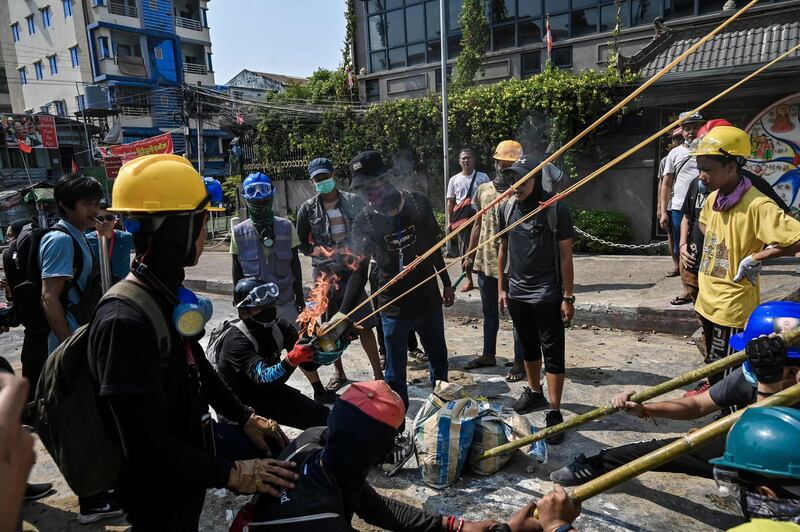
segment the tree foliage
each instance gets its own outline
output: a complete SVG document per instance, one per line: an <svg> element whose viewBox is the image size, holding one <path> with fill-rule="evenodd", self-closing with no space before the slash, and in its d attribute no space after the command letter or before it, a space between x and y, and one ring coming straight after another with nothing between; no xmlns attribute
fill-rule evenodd
<svg viewBox="0 0 800 532"><path fill-rule="evenodd" d="M462 10L459 16L459 22L462 29L461 50L456 61L455 79L453 83L453 90L460 90L474 85L474 77L481 68L481 64L487 47L489 36L489 30L484 9L484 2L480 0L464 0Z"/></svg>

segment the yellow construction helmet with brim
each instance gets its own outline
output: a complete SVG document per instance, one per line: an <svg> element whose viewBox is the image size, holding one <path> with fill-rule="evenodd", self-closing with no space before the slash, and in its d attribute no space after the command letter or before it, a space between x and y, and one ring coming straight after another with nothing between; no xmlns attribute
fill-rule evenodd
<svg viewBox="0 0 800 532"><path fill-rule="evenodd" d="M210 206L210 195L201 176L187 159L174 154L158 154L139 157L122 166L115 181L112 196L112 208L108 210L115 212L165 214L172 212L188 212L206 209Z"/></svg>
<svg viewBox="0 0 800 532"><path fill-rule="evenodd" d="M513 162L523 156L523 148L519 142L512 140L504 140L497 145L493 158L497 160Z"/></svg>
<svg viewBox="0 0 800 532"><path fill-rule="evenodd" d="M712 129L701 139L697 143L692 152L693 156L709 155L731 157L751 157L751 147L750 136L744 131L738 128L730 126L719 126Z"/></svg>

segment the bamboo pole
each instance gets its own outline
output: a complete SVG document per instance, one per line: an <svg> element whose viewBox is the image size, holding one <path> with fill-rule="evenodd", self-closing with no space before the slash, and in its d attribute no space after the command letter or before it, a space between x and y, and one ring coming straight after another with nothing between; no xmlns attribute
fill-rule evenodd
<svg viewBox="0 0 800 532"><path fill-rule="evenodd" d="M633 395L629 400L637 403L641 403L682 387L744 362L746 356L744 350L698 368L691 370L669 380L646 389ZM611 405L596 408L589 412L571 418L559 424L548 427L515 441L487 450L476 461L480 461L506 453L534 442L539 441L555 434L567 431L583 424L606 416L614 413L618 410ZM800 326L780 335L788 345L794 345L800 342Z"/></svg>
<svg viewBox="0 0 800 532"><path fill-rule="evenodd" d="M694 52L756 4L760 0L751 1L687 49L667 65L643 83L594 122L550 155L535 168L521 178L511 187L453 231L448 234L423 254L417 257L393 278L346 314L345 317L349 317L355 312L389 287L396 283L434 253L439 251L447 242L476 220L513 193L513 190L527 181L548 164L555 160L587 135L633 100L687 57ZM327 330L320 331L321 336L326 334ZM329 324L328 329L337 324Z"/></svg>
<svg viewBox="0 0 800 532"><path fill-rule="evenodd" d="M724 435L741 416L746 409L742 409L695 431L688 433L681 438L663 447L619 467L595 479L575 488L569 496L576 502L582 502L641 474L652 470L680 456L705 445L715 439ZM790 406L800 402L800 384L796 384L747 408L758 408L770 406Z"/></svg>
<svg viewBox="0 0 800 532"><path fill-rule="evenodd" d="M661 135L672 130L684 121L679 118L599 168L584 178L548 200L535 209L490 238L447 263L444 268L437 270L431 275L366 316L355 325L360 325L370 317L378 313L388 306L393 304L406 295L429 281L451 266L457 263L473 253L478 249L486 246L562 198L567 196L618 163L656 139ZM784 59L799 49L800 43L764 65L755 71L702 104L687 113L687 117L704 109L772 66L779 61Z"/></svg>

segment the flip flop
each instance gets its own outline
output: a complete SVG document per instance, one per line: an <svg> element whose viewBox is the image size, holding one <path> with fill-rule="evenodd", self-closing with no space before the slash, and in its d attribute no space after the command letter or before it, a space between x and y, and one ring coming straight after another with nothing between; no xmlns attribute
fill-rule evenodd
<svg viewBox="0 0 800 532"><path fill-rule="evenodd" d="M492 367L496 365L496 361L492 359L490 363L489 358L483 355L466 364L464 367L465 370L469 370L486 367Z"/></svg>
<svg viewBox="0 0 800 532"><path fill-rule="evenodd" d="M687 304L692 302L692 299L689 297L676 296L673 300L670 301L670 304L676 306Z"/></svg>
<svg viewBox="0 0 800 532"><path fill-rule="evenodd" d="M675 269L677 270L672 270L665 273L665 277L670 278L679 276L680 274L679 270Z"/></svg>
<svg viewBox="0 0 800 532"><path fill-rule="evenodd" d="M471 285L465 285L464 287L460 288L459 292L465 293L475 289L475 287L474 285L470 286Z"/></svg>
<svg viewBox="0 0 800 532"><path fill-rule="evenodd" d="M512 369L505 378L507 382L517 382L522 380L526 378L526 374L525 370L521 369Z"/></svg>
<svg viewBox="0 0 800 532"><path fill-rule="evenodd" d="M346 378L338 377L332 377L326 385L325 389L329 391L335 392L341 389L345 385L350 381Z"/></svg>

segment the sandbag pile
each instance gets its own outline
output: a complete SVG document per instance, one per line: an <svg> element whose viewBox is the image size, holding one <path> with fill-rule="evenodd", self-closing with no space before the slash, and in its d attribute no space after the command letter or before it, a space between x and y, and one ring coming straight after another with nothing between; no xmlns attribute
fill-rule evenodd
<svg viewBox="0 0 800 532"><path fill-rule="evenodd" d="M475 460L487 450L531 434L537 430L525 417L513 412L507 413L491 406L488 402L466 396L462 386L437 380L434 392L430 394L415 417L413 428L414 439L422 481L435 488L443 488L452 484L459 478L465 466L477 474L488 475L497 472L513 457L514 450L483 461ZM540 441L521 449L524 453L543 464L548 457L545 443Z"/></svg>

